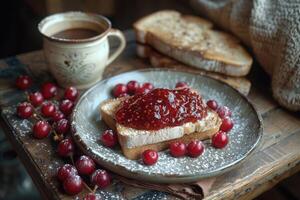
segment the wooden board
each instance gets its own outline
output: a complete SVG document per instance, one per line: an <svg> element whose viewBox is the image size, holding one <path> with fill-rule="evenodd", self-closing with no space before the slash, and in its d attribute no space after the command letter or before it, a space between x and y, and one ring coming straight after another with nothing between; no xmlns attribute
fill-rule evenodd
<svg viewBox="0 0 300 200"><path fill-rule="evenodd" d="M253 198L272 187L281 180L300 170L300 120L299 115L292 113L281 108L272 100L271 95L264 85L254 84L248 96L262 115L264 124L264 131L263 142L259 149L248 159L236 169L216 178L211 191L205 199L248 199ZM70 199L73 198L64 194L55 178L56 171L56 167L61 165L63 161L55 155L54 145L49 138L37 141L28 134L21 134L16 130L12 130L9 125L2 121L2 125L5 130L5 134L12 144L29 173L33 179L37 187L45 199ZM14 104L24 97L21 93L15 90L13 86L13 82L14 78L17 74L26 72L35 76L38 81L43 81L50 75L47 71L42 52L39 51L0 60L0 104L2 108L8 105ZM127 49L120 58L106 69L105 74L105 78L125 71L148 67L148 63L139 59L135 55L135 43L131 32L127 34L128 42ZM116 181L112 186L103 192L125 199L143 199L150 197L153 199L174 199L174 197L164 193L135 188L133 188ZM259 74L254 74L250 77L260 77L256 79L266 79Z"/></svg>

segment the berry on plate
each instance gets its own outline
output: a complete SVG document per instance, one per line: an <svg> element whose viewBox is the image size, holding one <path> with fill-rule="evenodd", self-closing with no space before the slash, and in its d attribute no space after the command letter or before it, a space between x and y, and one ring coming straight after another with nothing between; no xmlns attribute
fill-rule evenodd
<svg viewBox="0 0 300 200"><path fill-rule="evenodd" d="M223 132L227 132L230 131L233 127L234 124L232 120L230 119L232 118L226 117L225 117L222 122L221 127L220 125L220 130L225 131Z"/></svg>
<svg viewBox="0 0 300 200"><path fill-rule="evenodd" d="M216 148L224 148L228 143L228 137L226 133L222 131L220 131L216 133L212 138L212 146Z"/></svg>
<svg viewBox="0 0 300 200"><path fill-rule="evenodd" d="M104 145L108 147L114 147L117 143L117 137L116 133L115 133L111 130L106 130L101 136L101 140Z"/></svg>
<svg viewBox="0 0 300 200"><path fill-rule="evenodd" d="M200 141L192 141L188 144L187 148L188 154L190 157L197 157L201 155L204 151L204 146L202 142Z"/></svg>
<svg viewBox="0 0 300 200"><path fill-rule="evenodd" d="M55 123L56 122L60 120L65 118L64 114L60 111L58 110L52 115L52 119Z"/></svg>
<svg viewBox="0 0 300 200"><path fill-rule="evenodd" d="M187 83L185 82L177 82L175 88L184 88L189 87Z"/></svg>
<svg viewBox="0 0 300 200"><path fill-rule="evenodd" d="M230 110L227 106L222 106L218 108L217 112L220 118L222 118L222 119L226 117L231 117L232 114Z"/></svg>
<svg viewBox="0 0 300 200"><path fill-rule="evenodd" d="M66 134L69 130L70 129L70 125L67 119L62 119L60 120L56 123L55 130L58 134Z"/></svg>
<svg viewBox="0 0 300 200"><path fill-rule="evenodd" d="M217 110L218 108L218 103L214 100L208 100L207 102L207 106L213 110Z"/></svg>
<svg viewBox="0 0 300 200"><path fill-rule="evenodd" d="M20 104L17 107L17 114L20 118L25 119L26 119L32 116L33 112L33 108L31 104L27 102L24 102Z"/></svg>
<svg viewBox="0 0 300 200"><path fill-rule="evenodd" d="M181 157L185 155L186 153L186 145L184 143L180 142L175 142L171 143L169 147L170 151L170 154L174 157Z"/></svg>
<svg viewBox="0 0 300 200"><path fill-rule="evenodd" d="M138 82L134 80L130 81L127 83L127 92L132 95L136 93L136 91L140 86Z"/></svg>
<svg viewBox="0 0 300 200"><path fill-rule="evenodd" d="M127 86L124 84L118 83L120 84L118 84L114 87L113 92L114 97L120 97L120 95L127 93Z"/></svg>
<svg viewBox="0 0 300 200"><path fill-rule="evenodd" d="M48 122L44 121L38 121L33 127L33 136L38 139L40 139L44 138L48 136L51 130L51 127Z"/></svg>
<svg viewBox="0 0 300 200"><path fill-rule="evenodd" d="M155 150L147 149L149 150L145 150L142 155L142 159L144 164L147 165L154 165L158 160L158 154Z"/></svg>
<svg viewBox="0 0 300 200"><path fill-rule="evenodd" d="M95 164L93 160L90 157L83 155L76 161L75 165L77 169L79 174L84 175L88 175L92 174L95 170Z"/></svg>

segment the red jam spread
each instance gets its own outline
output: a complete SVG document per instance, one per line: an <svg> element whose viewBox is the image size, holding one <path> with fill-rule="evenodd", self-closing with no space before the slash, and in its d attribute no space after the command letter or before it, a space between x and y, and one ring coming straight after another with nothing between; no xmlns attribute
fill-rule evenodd
<svg viewBox="0 0 300 200"><path fill-rule="evenodd" d="M119 109L116 113L115 117L117 122L125 126L140 130L158 130L167 127L179 126L185 123L190 122L195 122L201 119L207 115L206 106L203 101L200 95L194 92L187 88L171 90L158 88L153 90L148 93L144 94L138 94L131 97L125 100Z"/></svg>

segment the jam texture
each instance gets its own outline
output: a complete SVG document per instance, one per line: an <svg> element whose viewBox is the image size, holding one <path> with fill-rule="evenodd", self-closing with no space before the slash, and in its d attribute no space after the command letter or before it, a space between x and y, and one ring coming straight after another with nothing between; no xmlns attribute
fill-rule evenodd
<svg viewBox="0 0 300 200"><path fill-rule="evenodd" d="M175 90L157 88L145 94L138 94L131 97L125 100L120 107L116 113L115 117L117 122L127 127L128 127L140 130L158 130L167 127L171 127L183 125L184 123L191 122L195 122L198 120L200 120L207 115L207 109L200 95L193 91L188 88L174 89Z"/></svg>

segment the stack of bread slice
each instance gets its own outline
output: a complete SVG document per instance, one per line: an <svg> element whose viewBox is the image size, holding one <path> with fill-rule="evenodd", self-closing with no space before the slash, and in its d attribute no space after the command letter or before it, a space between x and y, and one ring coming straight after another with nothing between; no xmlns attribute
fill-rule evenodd
<svg viewBox="0 0 300 200"><path fill-rule="evenodd" d="M149 59L153 67L163 67L179 69L185 71L194 72L207 75L224 82L232 86L245 95L249 93L251 83L244 77L249 73L253 60L251 56L240 43L238 39L227 33L214 30L212 23L199 17L179 14L179 12L170 10L159 11L142 18L133 24L136 35L137 45L137 52L138 56Z"/></svg>

